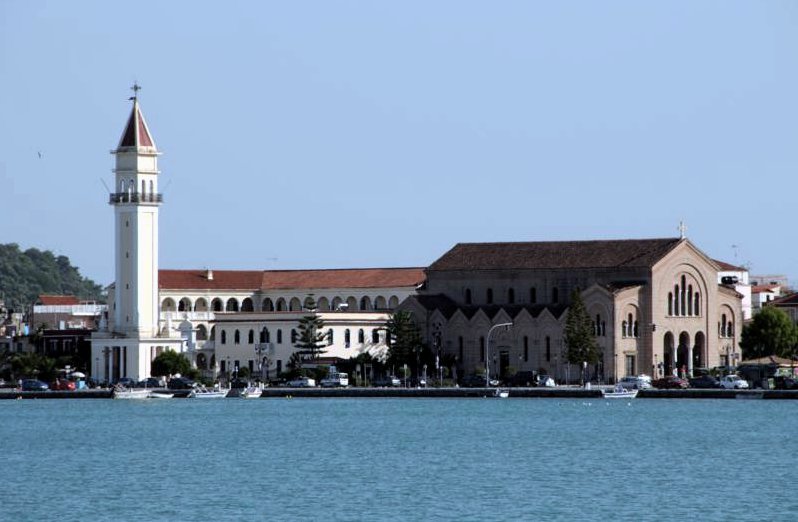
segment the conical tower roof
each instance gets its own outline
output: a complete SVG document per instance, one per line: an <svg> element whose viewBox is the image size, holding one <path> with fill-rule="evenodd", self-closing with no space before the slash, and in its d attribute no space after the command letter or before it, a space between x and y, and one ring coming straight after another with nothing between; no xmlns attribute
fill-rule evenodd
<svg viewBox="0 0 798 522"><path fill-rule="evenodd" d="M118 150L129 148L140 149L144 148L153 149L157 149L142 113L136 96L134 96L132 110L126 126L119 143Z"/></svg>

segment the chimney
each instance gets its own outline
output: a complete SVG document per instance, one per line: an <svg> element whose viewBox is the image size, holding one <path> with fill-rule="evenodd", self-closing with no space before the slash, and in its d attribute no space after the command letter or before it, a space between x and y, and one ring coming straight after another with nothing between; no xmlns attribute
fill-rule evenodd
<svg viewBox="0 0 798 522"><path fill-rule="evenodd" d="M207 280L212 281L213 279L213 271L210 269L206 269L206 276Z"/></svg>

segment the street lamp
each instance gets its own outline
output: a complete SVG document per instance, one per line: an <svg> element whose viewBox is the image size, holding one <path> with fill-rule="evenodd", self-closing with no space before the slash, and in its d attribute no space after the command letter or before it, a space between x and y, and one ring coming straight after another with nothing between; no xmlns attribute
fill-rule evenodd
<svg viewBox="0 0 798 522"><path fill-rule="evenodd" d="M495 329L502 327L508 327L508 328L513 326L513 322L508 322L506 323L501 323L494 325L489 329L486 340L486 351L485 355L486 375L486 387L490 387L490 375L489 371L490 351L490 339L492 334Z"/></svg>

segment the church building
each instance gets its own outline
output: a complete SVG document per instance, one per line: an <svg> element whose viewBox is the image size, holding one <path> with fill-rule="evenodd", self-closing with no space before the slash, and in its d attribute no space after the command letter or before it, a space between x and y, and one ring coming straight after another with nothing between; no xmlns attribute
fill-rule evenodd
<svg viewBox="0 0 798 522"><path fill-rule="evenodd" d="M413 313L427 343L455 362L458 374L484 374L486 362L491 376L506 377L518 371L546 373L560 381L578 381L581 369L565 360L564 328L572 292L579 291L593 322L593 331L602 355L599 363L588 369L591 378L607 381L644 373L658 377L677 372L692 376L698 369L731 364L736 360L742 320L741 297L731 285L718 284L719 265L684 237L658 239L458 244L427 268L425 287L399 307ZM496 329L490 337L492 326L512 322L512 327Z"/></svg>

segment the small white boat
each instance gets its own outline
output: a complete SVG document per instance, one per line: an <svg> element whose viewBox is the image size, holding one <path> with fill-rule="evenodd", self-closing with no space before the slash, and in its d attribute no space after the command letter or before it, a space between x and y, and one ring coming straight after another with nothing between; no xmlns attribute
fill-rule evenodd
<svg viewBox="0 0 798 522"><path fill-rule="evenodd" d="M602 390L602 394L604 398L609 399L632 399L636 397L639 390L635 389L628 390L624 388L619 384L611 391Z"/></svg>
<svg viewBox="0 0 798 522"><path fill-rule="evenodd" d="M206 388L199 388L194 390L190 396L191 397L201 399L213 399L226 398L228 391L226 390L210 390Z"/></svg>
<svg viewBox="0 0 798 522"><path fill-rule="evenodd" d="M509 396L509 390L500 389L496 389L495 396L499 398L508 398Z"/></svg>
<svg viewBox="0 0 798 522"><path fill-rule="evenodd" d="M165 399L169 399L174 398L174 393L168 392L167 392L150 391L149 396L149 398Z"/></svg>
<svg viewBox="0 0 798 522"><path fill-rule="evenodd" d="M240 392L239 397L247 399L257 398L261 397L262 393L262 389L255 387L249 387Z"/></svg>
<svg viewBox="0 0 798 522"><path fill-rule="evenodd" d="M132 389L121 387L115 387L113 391L113 399L127 399L131 400L146 399L150 398L150 391L146 389Z"/></svg>

